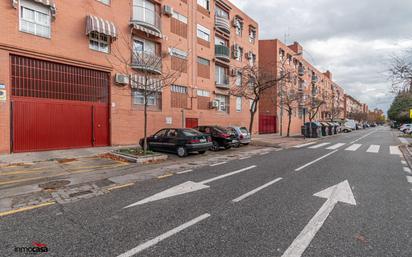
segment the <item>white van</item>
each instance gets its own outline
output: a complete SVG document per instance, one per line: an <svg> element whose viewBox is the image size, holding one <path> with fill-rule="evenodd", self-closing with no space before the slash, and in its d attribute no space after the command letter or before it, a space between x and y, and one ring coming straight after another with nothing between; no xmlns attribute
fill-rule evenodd
<svg viewBox="0 0 412 257"><path fill-rule="evenodd" d="M356 130L356 122L354 120L348 119L347 119L344 125L346 127L348 127L352 129L352 130Z"/></svg>

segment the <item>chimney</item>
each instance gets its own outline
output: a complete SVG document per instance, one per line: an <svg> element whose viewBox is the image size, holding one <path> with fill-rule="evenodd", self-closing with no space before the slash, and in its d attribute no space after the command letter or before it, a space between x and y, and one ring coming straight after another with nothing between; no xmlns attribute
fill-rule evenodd
<svg viewBox="0 0 412 257"><path fill-rule="evenodd" d="M288 47L297 54L299 54L303 52L303 48L299 43L295 41L293 45L289 45Z"/></svg>
<svg viewBox="0 0 412 257"><path fill-rule="evenodd" d="M327 71L323 73L328 79L329 77L329 80L332 80L332 74L328 69Z"/></svg>

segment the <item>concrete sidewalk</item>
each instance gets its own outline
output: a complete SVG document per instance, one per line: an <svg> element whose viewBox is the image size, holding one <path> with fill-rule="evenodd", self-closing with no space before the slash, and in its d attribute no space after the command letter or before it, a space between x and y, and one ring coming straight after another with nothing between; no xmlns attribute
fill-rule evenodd
<svg viewBox="0 0 412 257"><path fill-rule="evenodd" d="M286 148L286 149L294 146L306 143L316 141L323 138L306 138L306 140L303 136L297 135L292 136L288 137L281 136L278 134L263 134L261 135L254 135L252 138L252 145L257 146L269 147L282 148Z"/></svg>
<svg viewBox="0 0 412 257"><path fill-rule="evenodd" d="M0 167L9 165L18 164L27 164L39 162L49 161L63 159L75 159L80 158L91 157L100 155L125 147L125 146L117 146L113 147L99 147L91 148L71 149L65 150L47 151L39 152L19 153L0 155ZM127 146L128 147L136 147L134 146Z"/></svg>

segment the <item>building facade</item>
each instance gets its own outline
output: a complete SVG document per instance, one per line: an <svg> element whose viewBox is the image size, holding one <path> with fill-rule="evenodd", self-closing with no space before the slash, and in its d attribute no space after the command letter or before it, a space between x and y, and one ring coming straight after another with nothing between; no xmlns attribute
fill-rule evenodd
<svg viewBox="0 0 412 257"><path fill-rule="evenodd" d="M343 104L344 94L342 88L332 81L332 74L328 71L323 73L317 69L308 61L304 58L303 47L297 42L291 45L286 45L279 40L276 39L272 40L259 40L259 67L266 72L276 74L278 79L282 78L281 73L288 74L287 78L280 80L274 88L269 89L259 104L260 121L259 126L260 133L277 133L281 132L285 136L287 132L289 119L288 114L291 113L290 134L301 134L301 127L305 121L309 121L309 115L313 116L313 120L326 120L331 119L332 115L331 109L343 108ZM316 114L311 115L308 106L313 98L322 99L325 103L321 106Z"/></svg>
<svg viewBox="0 0 412 257"><path fill-rule="evenodd" d="M229 95L230 86L237 83L236 67L258 63L258 24L227 0L140 0L122 1L100 0L12 0L0 2L0 8L4 22L0 29L0 86L6 91L6 99L0 102L0 152L19 152L115 145L136 144L143 133L143 106L146 98L149 111L148 132L152 133L164 127L192 127L203 124L248 126L249 120L249 102L245 99ZM152 81L153 85L163 82L158 78L170 74L177 74L172 84L150 93L149 97L144 97L146 89L142 89L138 81Z"/></svg>

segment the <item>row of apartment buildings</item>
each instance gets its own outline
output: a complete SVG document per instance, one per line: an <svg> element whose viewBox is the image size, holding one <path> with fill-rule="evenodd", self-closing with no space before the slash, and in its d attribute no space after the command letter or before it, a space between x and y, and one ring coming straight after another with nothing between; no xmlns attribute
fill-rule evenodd
<svg viewBox="0 0 412 257"><path fill-rule="evenodd" d="M192 127L203 124L248 126L250 117L250 100L230 94L230 86L240 83L242 77L238 67L258 65L265 67L265 63L283 58L291 58L290 68L298 62L304 66L307 74L316 74L320 79L322 93L335 86L339 92L339 100L345 102L344 109L350 113L358 101L346 101L344 90L332 81L331 72L321 73L303 58L301 46L296 43L289 47L277 40L269 41L259 41L259 24L227 0L131 0L127 1L105 0L6 0L0 2L3 24L0 29L0 152L4 153L133 144L143 135L143 108L145 101L144 93L141 87L132 81L147 79L144 74L153 74L153 84L157 83L156 78L175 71L178 76L170 86L162 88L146 99L149 110L148 131L152 133L164 127ZM268 94L259 106L259 120L253 128L253 133L279 132L279 110L271 99L279 99L275 88ZM297 133L303 119L298 107L293 124L293 131ZM319 113L318 119L327 119L326 109ZM299 78L309 83L312 77L308 75Z"/></svg>

